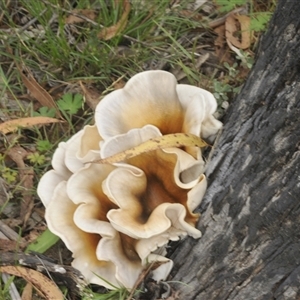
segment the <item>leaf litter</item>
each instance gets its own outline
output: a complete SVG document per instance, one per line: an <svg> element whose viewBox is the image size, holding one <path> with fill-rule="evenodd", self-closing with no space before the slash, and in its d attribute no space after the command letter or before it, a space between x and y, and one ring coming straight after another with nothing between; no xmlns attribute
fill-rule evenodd
<svg viewBox="0 0 300 300"><path fill-rule="evenodd" d="M168 5L163 6L161 1L111 1L111 5L106 7L107 15L102 14L101 8L92 2L88 5L80 1L65 1L64 7L43 0L39 2L41 9L35 11L27 2L19 1L16 7L12 1L4 1L5 8L0 15L0 34L7 50L13 48L0 58L0 236L1 252L6 254L19 250L24 251L35 237L41 237L37 245L41 252L48 248L42 234L46 229L43 220L43 208L35 193L38 178L47 170L55 145L92 121L92 112L103 96L109 92L122 87L133 74L144 70L157 69L167 70L175 75L179 82L193 84L222 95L221 90L212 90L216 86L227 91L229 98L234 95L233 89L242 84L249 71L257 41L271 14L272 1L252 1L251 11L245 1L236 2L219 0L211 1L206 0L184 1L167 1ZM61 294L52 280L48 284L48 279L38 271L19 266L11 259L11 265L3 266L1 270L23 276L28 283L23 291L22 299L32 299L34 285L43 295L45 286L49 291L44 297L51 297L51 293L60 300ZM63 255L59 247L46 255L68 263L68 253ZM75 299L79 294L78 287L69 290L68 299ZM154 150L148 144L146 148L133 151L134 155ZM179 299L180 295L173 290L167 299ZM27 158L33 153L39 153L35 161ZM52 10L53 14L48 18L45 8ZM70 119L63 122L64 113L69 114ZM225 113L220 102L219 116ZM39 258L50 269L50 262ZM45 238L55 243L55 237ZM30 267L39 266L36 260ZM71 269L69 274L79 276Z"/></svg>

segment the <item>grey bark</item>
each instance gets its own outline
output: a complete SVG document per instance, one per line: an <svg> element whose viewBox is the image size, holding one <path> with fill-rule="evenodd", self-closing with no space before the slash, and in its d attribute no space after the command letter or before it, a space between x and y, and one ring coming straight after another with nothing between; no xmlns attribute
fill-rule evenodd
<svg viewBox="0 0 300 300"><path fill-rule="evenodd" d="M183 282L173 285L180 293L180 299L218 300L229 299L256 299L300 299L300 118L300 1L291 1L281 0L278 5L260 45L257 60L241 92L230 108L224 120L224 128L213 154L207 172L209 186L203 204L200 209L202 216L198 226L204 235L200 240L186 239L179 244L171 256L175 263L172 280Z"/></svg>

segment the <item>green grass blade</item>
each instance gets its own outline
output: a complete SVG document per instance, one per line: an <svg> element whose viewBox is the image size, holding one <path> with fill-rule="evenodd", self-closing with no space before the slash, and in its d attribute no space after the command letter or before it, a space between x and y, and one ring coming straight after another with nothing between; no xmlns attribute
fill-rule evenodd
<svg viewBox="0 0 300 300"><path fill-rule="evenodd" d="M48 229L46 229L35 241L28 245L28 246L25 251L26 252L32 251L40 253L44 253L46 251L58 242L59 238L59 237L55 235Z"/></svg>

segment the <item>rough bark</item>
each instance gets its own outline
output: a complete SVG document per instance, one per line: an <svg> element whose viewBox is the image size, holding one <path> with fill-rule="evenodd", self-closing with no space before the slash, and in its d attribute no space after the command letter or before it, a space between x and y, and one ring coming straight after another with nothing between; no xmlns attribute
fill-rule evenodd
<svg viewBox="0 0 300 300"><path fill-rule="evenodd" d="M173 272L173 280L183 282L174 286L181 294L180 299L199 299L203 300L222 299L300 299L300 134L300 1L289 1L283 0L278 3L276 11L263 38L259 48L257 60L241 92L230 108L224 121L224 128L213 154L207 173L210 184L201 209L202 217L198 226L204 236L199 240L186 239L180 243L172 255L175 265Z"/></svg>

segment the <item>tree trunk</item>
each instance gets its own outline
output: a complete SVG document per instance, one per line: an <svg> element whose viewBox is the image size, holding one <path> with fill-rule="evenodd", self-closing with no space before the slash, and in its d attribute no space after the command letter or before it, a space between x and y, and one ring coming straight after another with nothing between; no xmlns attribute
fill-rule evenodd
<svg viewBox="0 0 300 300"><path fill-rule="evenodd" d="M173 281L182 282L175 284L175 289L180 290L180 299L188 300L195 299L203 300L226 299L250 300L267 299L300 299L300 79L300 1L292 1L280 0L267 32L263 38L258 52L259 56L240 94L231 106L225 118L223 131L216 145L207 172L209 187L201 208L202 216L198 226L204 236L198 240L186 239L180 243L171 257L176 262L172 272Z"/></svg>

